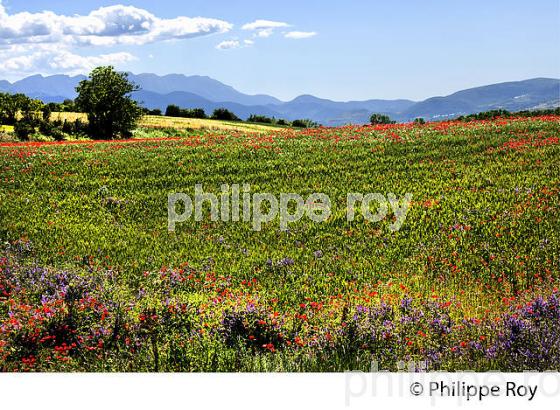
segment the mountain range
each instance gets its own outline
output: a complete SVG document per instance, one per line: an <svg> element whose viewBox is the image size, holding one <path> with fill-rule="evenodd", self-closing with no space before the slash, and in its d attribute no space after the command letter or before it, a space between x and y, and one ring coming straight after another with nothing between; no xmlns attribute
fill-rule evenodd
<svg viewBox="0 0 560 410"><path fill-rule="evenodd" d="M208 114L217 108L224 107L234 112L241 118L245 119L252 114L289 119L308 118L324 125L331 126L353 123L358 124L367 123L372 113L383 113L398 121L409 121L419 117L431 120L451 118L462 115L495 109L504 109L513 111L560 107L560 79L536 78L527 80L501 83L462 90L446 96L433 97L422 101L413 101L405 99L391 100L374 99L362 101L337 102L308 95L302 95L286 103L269 95L247 95L236 90L232 87L206 76L187 76L179 74L172 74L161 76L153 74L129 74L129 79L139 85L141 90L132 94L134 98L147 108L158 108L164 110L170 104L175 104L184 108L203 108ZM54 75L50 76L34 75L12 83L4 80L0 80L0 91L15 93L19 92L46 102L61 102L65 99L76 97L75 87L85 76Z"/></svg>

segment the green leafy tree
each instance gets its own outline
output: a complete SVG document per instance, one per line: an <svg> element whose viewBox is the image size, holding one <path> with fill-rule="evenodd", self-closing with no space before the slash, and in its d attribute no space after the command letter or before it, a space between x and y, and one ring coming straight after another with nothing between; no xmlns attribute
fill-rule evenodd
<svg viewBox="0 0 560 410"><path fill-rule="evenodd" d="M20 120L22 121L17 121L14 125L14 131L16 135L16 136L19 140L23 140L25 141L29 139L30 135L34 133L35 131L35 126L30 122L26 120Z"/></svg>
<svg viewBox="0 0 560 410"><path fill-rule="evenodd" d="M215 109L210 119L229 121L240 121L239 116L238 118L236 114L225 108L217 108L219 109Z"/></svg>
<svg viewBox="0 0 560 410"><path fill-rule="evenodd" d="M190 118L194 118L203 119L207 118L207 116L203 108L194 108L192 109L186 110L186 116Z"/></svg>
<svg viewBox="0 0 560 410"><path fill-rule="evenodd" d="M319 126L319 124L309 119L297 119L293 121L292 122L292 127L303 128L315 128Z"/></svg>
<svg viewBox="0 0 560 410"><path fill-rule="evenodd" d="M370 118L370 122L372 125L387 124L392 124L396 123L387 115L383 114L373 113Z"/></svg>
<svg viewBox="0 0 560 410"><path fill-rule="evenodd" d="M126 138L130 136L138 121L141 116L141 110L136 101L131 98L130 94L138 90L138 86L128 80L128 74L116 72L112 66L96 67L90 74L88 79L81 81L76 89L78 96L75 101L78 108L83 112L87 113L89 123L88 130L91 137L98 139Z"/></svg>
<svg viewBox="0 0 560 410"><path fill-rule="evenodd" d="M21 100L20 107L21 121L27 121L37 125L40 120L41 120L43 115L42 112L44 105L40 100L31 99L25 96L25 98Z"/></svg>
<svg viewBox="0 0 560 410"><path fill-rule="evenodd" d="M26 95L22 94L16 94L0 93L0 122L3 124L12 125L16 123L17 119L19 113L26 110L30 100Z"/></svg>
<svg viewBox="0 0 560 410"><path fill-rule="evenodd" d="M172 104L168 105L165 112L165 116L174 117L180 117L181 115L181 111L182 111L180 107L176 105Z"/></svg>
<svg viewBox="0 0 560 410"><path fill-rule="evenodd" d="M48 104L46 105L44 105L41 110L42 112L42 120L46 122L50 121L50 119L52 112L52 107Z"/></svg>
<svg viewBox="0 0 560 410"><path fill-rule="evenodd" d="M63 112L74 112L78 111L78 108L73 100L69 99L65 99L60 105L60 111Z"/></svg>
<svg viewBox="0 0 560 410"><path fill-rule="evenodd" d="M261 115L260 115L253 114L248 117L247 122L262 123L268 124L272 124L276 122L275 118L272 118Z"/></svg>

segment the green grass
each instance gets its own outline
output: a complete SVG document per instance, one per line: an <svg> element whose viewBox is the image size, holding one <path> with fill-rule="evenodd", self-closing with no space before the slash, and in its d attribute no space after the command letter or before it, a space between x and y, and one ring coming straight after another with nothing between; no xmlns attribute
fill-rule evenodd
<svg viewBox="0 0 560 410"><path fill-rule="evenodd" d="M256 276L268 259L295 258L294 277L280 279L263 274L260 279L269 292L292 301L307 297L322 297L355 283L359 286L397 278L423 294L436 287L449 294L450 284L481 280L495 286L480 260L495 252L503 261L502 271L510 276L518 271L515 257L528 258L524 271L542 272L550 254L537 246L545 236L557 247L557 207L544 212L539 207L539 200L557 201L557 195L547 199L541 189L558 189L557 145L511 152L487 151L517 134L542 132L557 135L558 123L520 122L498 128L455 126L447 136L428 127L400 132L412 140L405 143L387 143L379 139L379 133L367 133L358 140L349 139L351 132L336 131L325 141L303 136L285 139L281 135L273 140L224 134L174 141L141 144L45 147L22 160L9 154L10 150L0 150L5 166L0 175L3 182L0 210L2 239L13 240L25 236L32 240L42 263L58 265L93 255L133 279L140 272L188 263L201 269L211 259L214 272L245 278ZM249 223L189 222L179 225L177 233L167 233L167 194L175 191L192 194L196 183L203 184L205 191L217 193L221 184L250 183L252 192L297 192L305 198L312 192L326 192L333 202L334 213L328 222L319 225L306 219L279 233L277 222L267 224L261 232L253 232ZM413 202L438 201L437 207L413 206L401 231L391 234L386 223L345 222L345 204L347 192L413 193ZM450 227L459 224L470 225L474 229L449 240ZM455 261L461 274L451 272L444 260ZM326 257L318 262L311 256L314 250L322 250ZM434 256L435 270L426 267L426 254ZM107 205L107 197L118 199L119 206ZM533 224L536 216L545 219L540 225ZM329 271L336 280L324 276ZM519 280L531 282L530 276ZM341 139L334 143L337 132Z"/></svg>
<svg viewBox="0 0 560 410"><path fill-rule="evenodd" d="M421 300L450 300L454 318L500 316L510 305L549 293L557 286L560 269L560 154L558 117L541 118L486 122L394 126L370 128L349 127L297 133L289 130L266 134L248 134L233 130L194 134L177 140L144 142L0 147L0 240L12 242L22 239L31 241L34 261L43 266L78 268L91 266L116 272L116 284L129 298L146 285L145 273L187 266L198 274L223 277L232 293L224 298L240 306L252 299L268 309L297 313L297 305L313 301L329 304L333 312L347 304L398 303L406 294ZM202 184L206 192L219 193L221 184L250 183L252 192L297 193L305 197L314 192L326 193L332 201L333 215L323 224L304 219L281 232L276 221L266 224L261 232L254 232L248 222L188 221L178 225L176 233L167 232L167 196L174 191L193 195L195 184ZM348 192L413 194L413 203L401 231L390 233L388 220L371 224L359 217L354 223L346 221L346 196ZM224 307L214 306L217 288L200 286L181 295L183 301L210 310L209 325L218 326ZM290 358L283 368L305 367L304 359ZM310 326L328 326L334 319L325 314ZM284 257L295 262L286 268L276 267Z"/></svg>

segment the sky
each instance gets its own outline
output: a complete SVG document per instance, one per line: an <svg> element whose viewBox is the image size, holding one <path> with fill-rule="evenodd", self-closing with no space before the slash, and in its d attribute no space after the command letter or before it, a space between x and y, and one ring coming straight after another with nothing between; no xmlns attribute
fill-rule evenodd
<svg viewBox="0 0 560 410"><path fill-rule="evenodd" d="M380 98L387 99L405 98L418 100L437 95L443 95L474 86L539 77L560 78L560 0L523 1L519 0L416 0L387 1L365 0L284 0L280 1L248 0L118 0L114 1L80 0L0 0L0 78L12 81L34 74L87 74L94 66L112 64L118 69L139 73L202 75L209 76L248 94L269 94L286 101L304 93L340 101Z"/></svg>

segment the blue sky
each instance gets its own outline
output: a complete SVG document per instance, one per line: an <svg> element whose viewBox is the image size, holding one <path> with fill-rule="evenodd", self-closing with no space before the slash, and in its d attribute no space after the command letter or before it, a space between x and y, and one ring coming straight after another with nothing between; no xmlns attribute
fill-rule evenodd
<svg viewBox="0 0 560 410"><path fill-rule="evenodd" d="M436 95L443 95L471 86L536 77L560 77L560 4L559 0L525 1L434 0L412 1L293 1L157 0L78 1L0 0L0 78L12 80L36 73L46 74L87 72L89 68L98 64L112 63L119 69L135 72L174 73L208 75L247 93L265 93L287 100L302 93L338 100L381 98L400 98L421 99Z"/></svg>

